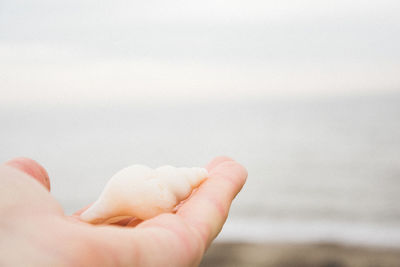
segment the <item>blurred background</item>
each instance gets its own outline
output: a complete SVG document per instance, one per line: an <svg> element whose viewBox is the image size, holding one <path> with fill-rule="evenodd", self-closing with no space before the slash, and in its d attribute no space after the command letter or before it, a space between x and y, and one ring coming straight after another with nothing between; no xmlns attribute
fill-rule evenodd
<svg viewBox="0 0 400 267"><path fill-rule="evenodd" d="M249 172L248 182L233 204L228 222L203 261L203 266L400 266L400 222L400 2L395 0L279 1L243 0L191 1L109 1L79 0L61 1L39 0L0 0L0 161L19 156L31 157L44 165L50 174L53 194L69 214L95 200L108 180L116 171L130 164L141 163L155 167L165 164L180 166L202 166L219 154L229 155L247 167Z"/></svg>

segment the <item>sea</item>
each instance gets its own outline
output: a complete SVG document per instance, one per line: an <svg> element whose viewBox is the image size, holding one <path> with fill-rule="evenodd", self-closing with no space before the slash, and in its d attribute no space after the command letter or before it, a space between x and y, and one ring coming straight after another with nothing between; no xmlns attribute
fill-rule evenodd
<svg viewBox="0 0 400 267"><path fill-rule="evenodd" d="M218 240L233 242L334 242L362 245L400 247L400 93L378 94L328 97L297 98L264 98L240 101L208 102L152 106L107 104L103 105L73 106L0 107L0 160L4 161L17 156L31 157L45 166L50 176L52 194L63 206L66 214L70 214L95 200L110 177L120 169L132 164L144 164L154 167L166 164L178 166L202 166L218 155L228 155L245 166L249 173L247 183L232 204L230 214Z"/></svg>

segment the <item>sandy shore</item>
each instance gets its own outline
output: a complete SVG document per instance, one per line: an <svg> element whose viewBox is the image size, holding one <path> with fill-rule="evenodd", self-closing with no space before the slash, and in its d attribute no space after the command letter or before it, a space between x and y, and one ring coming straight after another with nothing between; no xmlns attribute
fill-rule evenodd
<svg viewBox="0 0 400 267"><path fill-rule="evenodd" d="M257 267L261 266L266 267L347 267L400 267L400 249L395 249L364 247L349 246L334 244L326 244L322 243L318 244L258 244L236 243L215 243L208 250L200 266L205 267L212 267L216 266L220 267L253 266Z"/></svg>

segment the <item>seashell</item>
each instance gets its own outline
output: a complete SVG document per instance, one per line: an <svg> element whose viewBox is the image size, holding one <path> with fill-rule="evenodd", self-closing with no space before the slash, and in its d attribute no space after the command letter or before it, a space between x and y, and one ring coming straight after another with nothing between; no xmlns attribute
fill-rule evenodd
<svg viewBox="0 0 400 267"><path fill-rule="evenodd" d="M203 168L178 168L166 165L155 169L152 169L144 165L134 165L123 169L114 175L109 181L105 187L98 200L84 212L80 216L81 220L95 224L102 223L113 223L128 217L134 217L145 220L153 217L165 212L171 212L175 207L179 203L190 195L193 189L200 185L203 180L207 178L208 174L207 170Z"/></svg>

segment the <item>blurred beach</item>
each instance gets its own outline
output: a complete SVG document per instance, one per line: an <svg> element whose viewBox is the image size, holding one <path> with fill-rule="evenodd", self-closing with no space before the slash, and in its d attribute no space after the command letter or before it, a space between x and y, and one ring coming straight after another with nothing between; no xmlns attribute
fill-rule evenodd
<svg viewBox="0 0 400 267"><path fill-rule="evenodd" d="M212 245L206 254L200 266L203 267L236 267L240 266L265 267L395 267L400 266L400 249L391 249L375 247L359 247L335 244L336 243L288 243L259 244L249 243L217 243Z"/></svg>

